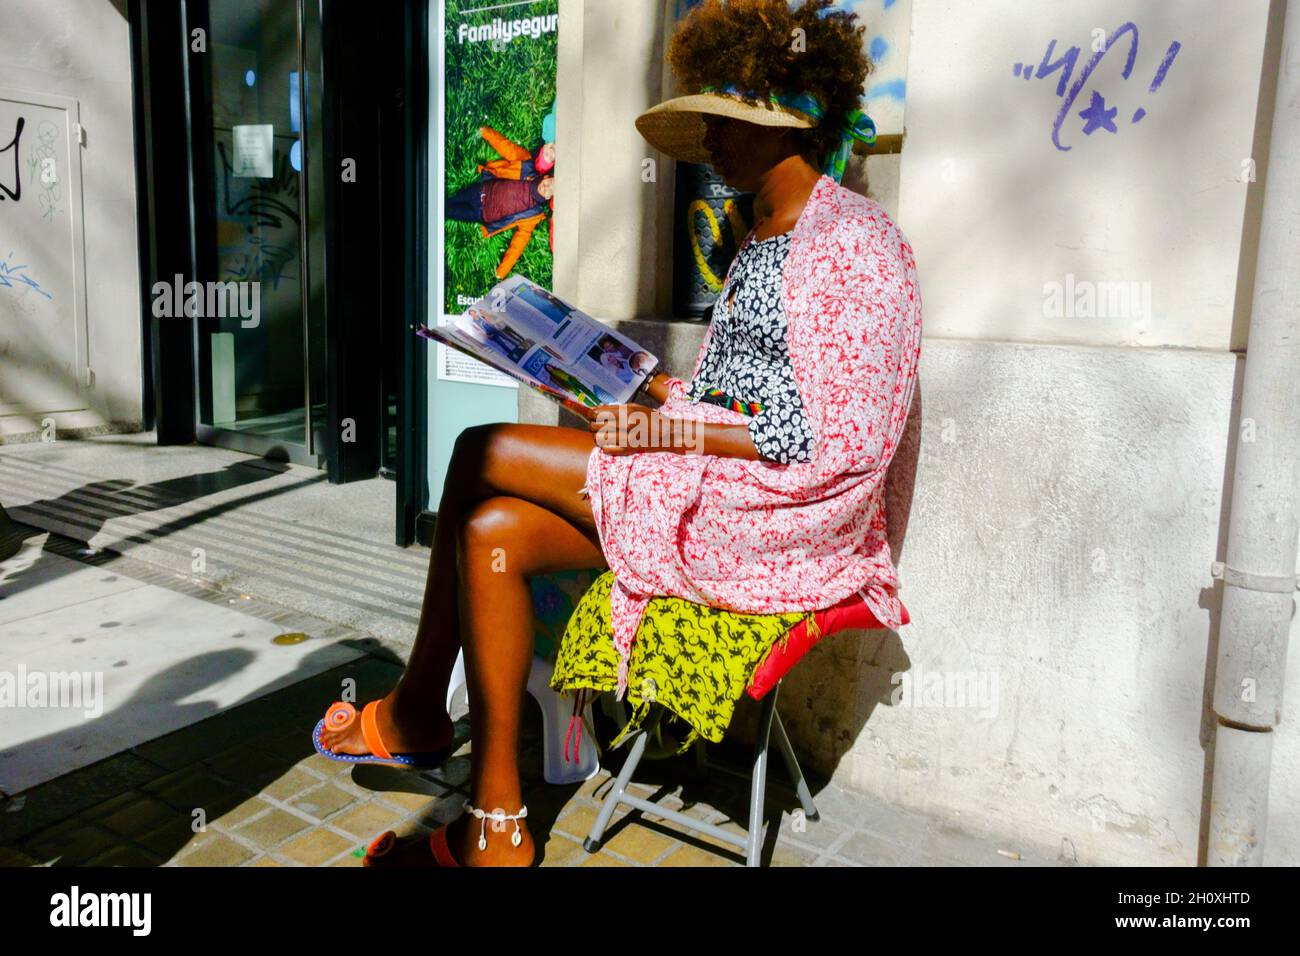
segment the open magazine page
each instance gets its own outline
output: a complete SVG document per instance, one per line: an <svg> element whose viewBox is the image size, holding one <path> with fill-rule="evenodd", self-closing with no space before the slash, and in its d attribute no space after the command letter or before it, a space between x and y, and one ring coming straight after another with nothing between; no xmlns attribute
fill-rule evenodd
<svg viewBox="0 0 1300 956"><path fill-rule="evenodd" d="M512 275L450 323L435 330L450 344L498 369L553 396L566 396L587 408L627 402L658 365L658 359L629 338L608 327L522 276Z"/></svg>
<svg viewBox="0 0 1300 956"><path fill-rule="evenodd" d="M544 384L528 375L521 367L501 362L500 356L484 349L475 341L449 324L433 328L420 325L416 331L420 336L442 344L477 359L489 368L496 368L516 381L532 387L551 398L581 417L587 417L585 410L591 406L576 399L572 394L552 385Z"/></svg>

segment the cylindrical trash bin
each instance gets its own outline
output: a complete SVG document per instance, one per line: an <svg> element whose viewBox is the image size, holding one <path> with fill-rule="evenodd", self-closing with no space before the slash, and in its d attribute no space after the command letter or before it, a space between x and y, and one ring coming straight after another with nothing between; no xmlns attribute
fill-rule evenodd
<svg viewBox="0 0 1300 956"><path fill-rule="evenodd" d="M674 229L674 316L701 319L707 315L721 289L722 283L741 242L753 226L753 194L740 192L727 185L711 166L680 162L676 164Z"/></svg>

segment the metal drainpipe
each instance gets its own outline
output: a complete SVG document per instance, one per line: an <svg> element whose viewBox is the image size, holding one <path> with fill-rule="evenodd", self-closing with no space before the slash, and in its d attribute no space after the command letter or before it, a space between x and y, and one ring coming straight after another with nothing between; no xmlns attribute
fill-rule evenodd
<svg viewBox="0 0 1300 956"><path fill-rule="evenodd" d="M1240 414L1242 423L1253 423L1253 438L1238 438L1225 562L1215 562L1211 571L1224 582L1213 707L1217 718L1207 862L1210 866L1261 865L1264 857L1273 730L1281 718L1287 647L1297 585L1297 486L1300 481L1300 200L1300 0L1287 0L1278 87L1274 110Z"/></svg>

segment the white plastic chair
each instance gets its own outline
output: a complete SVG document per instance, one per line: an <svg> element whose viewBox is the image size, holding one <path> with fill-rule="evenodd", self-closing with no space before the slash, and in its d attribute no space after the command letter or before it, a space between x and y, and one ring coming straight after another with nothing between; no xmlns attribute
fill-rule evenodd
<svg viewBox="0 0 1300 956"><path fill-rule="evenodd" d="M543 721L543 775L547 783L558 785L582 783L600 772L599 757L590 732L583 732L577 746L578 753L576 762L564 760L565 735L568 729L571 704L549 687L554 666L543 658L535 655L526 690L537 702L541 710ZM446 707L450 714L456 698L466 686L463 649L458 655L448 688ZM586 726L592 726L591 708L589 704L584 711Z"/></svg>

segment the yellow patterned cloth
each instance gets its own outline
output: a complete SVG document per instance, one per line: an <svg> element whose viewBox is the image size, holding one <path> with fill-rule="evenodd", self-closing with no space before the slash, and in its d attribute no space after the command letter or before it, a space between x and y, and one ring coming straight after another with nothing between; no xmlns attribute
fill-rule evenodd
<svg viewBox="0 0 1300 956"><path fill-rule="evenodd" d="M634 707L632 718L610 745L614 746L640 726L652 704L658 703L692 728L680 750L683 751L699 737L720 743L737 704L767 652L810 612L775 614L742 614L670 597L650 599L632 647L626 700ZM557 692L577 694L579 710L591 692L615 691L619 659L613 643L610 596L615 574L608 570L594 581L576 606L563 635L550 685Z"/></svg>

